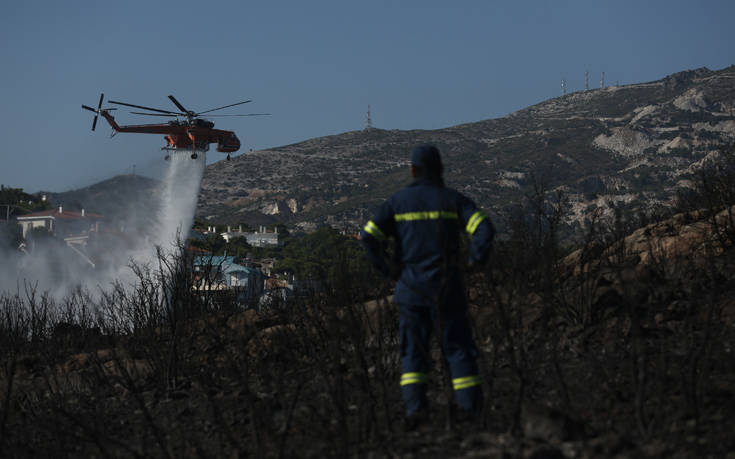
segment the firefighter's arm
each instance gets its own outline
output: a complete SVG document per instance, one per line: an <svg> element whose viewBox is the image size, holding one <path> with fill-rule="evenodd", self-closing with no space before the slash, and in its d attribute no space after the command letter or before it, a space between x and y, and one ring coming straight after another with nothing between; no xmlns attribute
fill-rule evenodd
<svg viewBox="0 0 735 459"><path fill-rule="evenodd" d="M495 228L487 214L476 207L472 200L466 199L460 207L460 215L465 226L465 230L471 238L471 250L469 260L469 265L476 265L486 263L492 248L493 239L495 234Z"/></svg>
<svg viewBox="0 0 735 459"><path fill-rule="evenodd" d="M377 214L371 220L366 223L361 232L361 239L366 250L368 259L381 273L388 277L392 277L392 270L386 258L385 248L385 244L388 238L393 235L394 224L393 217L393 213L388 202L385 202L381 207Z"/></svg>

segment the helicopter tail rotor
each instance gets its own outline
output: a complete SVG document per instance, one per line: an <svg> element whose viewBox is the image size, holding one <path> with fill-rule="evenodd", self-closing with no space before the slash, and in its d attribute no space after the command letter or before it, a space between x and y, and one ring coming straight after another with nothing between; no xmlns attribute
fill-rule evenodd
<svg viewBox="0 0 735 459"><path fill-rule="evenodd" d="M94 112L95 114L93 121L92 127L92 131L95 131L96 126L98 118L99 115L102 111L101 107L103 102L104 97L104 93L101 93L99 100L97 109L95 109L86 105L82 104L81 107L84 109ZM105 109L108 110L110 109Z"/></svg>

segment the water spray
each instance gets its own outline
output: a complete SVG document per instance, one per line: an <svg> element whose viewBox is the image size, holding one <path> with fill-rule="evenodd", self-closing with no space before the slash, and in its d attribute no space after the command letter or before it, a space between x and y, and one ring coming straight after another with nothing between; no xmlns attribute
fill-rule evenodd
<svg viewBox="0 0 735 459"><path fill-rule="evenodd" d="M12 251L7 254L6 263L0 267L0 292L14 291L26 281L37 284L40 292L48 292L51 296L59 299L80 286L95 291L108 288L118 281L131 286L136 280L131 264L153 267L159 254L175 254L179 243L187 239L192 225L206 162L206 151L186 149L169 152L170 160L166 162L160 192L153 209L146 209L138 215L141 207L132 205L128 214L124 216L125 226L131 228L143 226L138 233L126 232L124 239L102 239L100 258L101 263L94 257L77 247L69 247L60 239L46 238L42 245L26 252ZM136 220L148 220L147 225L135 225Z"/></svg>

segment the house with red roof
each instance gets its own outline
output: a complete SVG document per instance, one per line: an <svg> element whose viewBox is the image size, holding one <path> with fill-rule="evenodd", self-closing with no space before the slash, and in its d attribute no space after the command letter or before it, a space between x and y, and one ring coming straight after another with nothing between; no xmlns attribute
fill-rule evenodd
<svg viewBox="0 0 735 459"><path fill-rule="evenodd" d="M24 239L28 237L29 233L34 229L39 228L45 228L50 234L62 239L66 239L84 236L93 231L98 231L100 222L105 218L102 215L94 213L86 212L83 208L80 212L65 210L60 205L58 208L25 214L17 217L18 224L22 227L22 235Z"/></svg>

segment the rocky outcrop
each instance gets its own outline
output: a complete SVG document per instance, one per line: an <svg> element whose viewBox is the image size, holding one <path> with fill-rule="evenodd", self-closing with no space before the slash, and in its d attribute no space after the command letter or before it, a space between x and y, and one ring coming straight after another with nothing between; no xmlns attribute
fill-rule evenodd
<svg viewBox="0 0 735 459"><path fill-rule="evenodd" d="M687 91L680 96L674 99L673 105L681 110L694 111L700 111L705 109L710 106L710 100L709 102L700 88L694 88Z"/></svg>
<svg viewBox="0 0 735 459"><path fill-rule="evenodd" d="M594 138L593 145L599 148L612 151L626 158L630 158L643 155L646 150L657 145L650 135L624 127L620 127L612 129L612 134L608 135L602 134Z"/></svg>

